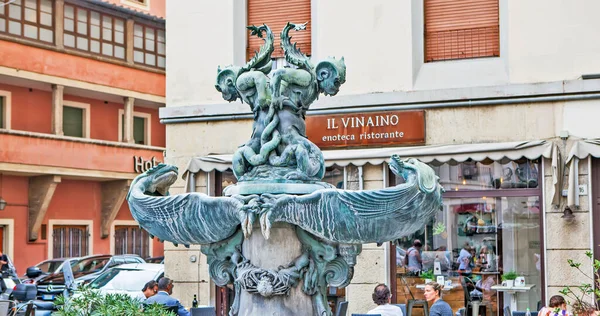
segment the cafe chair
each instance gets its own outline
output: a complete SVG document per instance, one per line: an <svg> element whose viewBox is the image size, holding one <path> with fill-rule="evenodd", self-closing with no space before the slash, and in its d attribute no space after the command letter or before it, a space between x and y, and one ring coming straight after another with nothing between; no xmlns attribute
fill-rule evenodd
<svg viewBox="0 0 600 316"><path fill-rule="evenodd" d="M524 316L526 315L526 311L513 311L512 316ZM536 316L538 315L538 311L530 311L531 315L532 316Z"/></svg>
<svg viewBox="0 0 600 316"><path fill-rule="evenodd" d="M203 307L191 308L190 311L191 316L215 316L216 314L216 312L215 307L211 306L205 306Z"/></svg>
<svg viewBox="0 0 600 316"><path fill-rule="evenodd" d="M402 315L407 315L407 313L406 304L392 304L399 307L400 307L402 311Z"/></svg>
<svg viewBox="0 0 600 316"><path fill-rule="evenodd" d="M336 309L336 316L346 316L348 307L348 301L341 301L343 302L339 302Z"/></svg>
<svg viewBox="0 0 600 316"><path fill-rule="evenodd" d="M406 289L405 295L407 293L411 296L407 300L406 308L407 314L404 315L408 316L412 316L412 309L416 307L422 307L424 311L424 316L429 316L429 306L426 300L422 299L415 299L415 298L409 286L404 277L401 278L401 279Z"/></svg>
<svg viewBox="0 0 600 316"><path fill-rule="evenodd" d="M464 275L461 279L461 284L463 288L464 294L464 303L466 316L472 316L473 314L472 310L474 305L478 306L479 310L477 315L485 316L487 311L488 303L483 301L483 296L481 300L476 300L472 299L470 292L475 289L475 283L469 278ZM467 282L468 282L473 286L468 286Z"/></svg>

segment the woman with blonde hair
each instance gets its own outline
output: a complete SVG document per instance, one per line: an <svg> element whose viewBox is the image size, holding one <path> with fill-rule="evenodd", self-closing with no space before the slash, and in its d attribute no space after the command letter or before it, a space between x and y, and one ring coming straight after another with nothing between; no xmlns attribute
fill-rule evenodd
<svg viewBox="0 0 600 316"><path fill-rule="evenodd" d="M453 312L450 306L447 302L443 301L441 297L442 286L436 282L430 282L425 285L424 295L427 302L431 304L430 307L429 316L453 316Z"/></svg>

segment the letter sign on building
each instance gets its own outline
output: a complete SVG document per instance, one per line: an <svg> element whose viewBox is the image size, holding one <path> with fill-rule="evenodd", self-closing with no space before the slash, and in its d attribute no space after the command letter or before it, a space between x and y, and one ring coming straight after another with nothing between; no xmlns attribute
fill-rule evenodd
<svg viewBox="0 0 600 316"><path fill-rule="evenodd" d="M145 172L154 167L158 165L161 162L156 161L155 157L153 157L149 160L145 160L141 157L134 156L134 171L137 173L141 173Z"/></svg>
<svg viewBox="0 0 600 316"><path fill-rule="evenodd" d="M351 147L405 145L425 144L425 112L421 111L393 111L358 114L316 115L306 117L307 135L311 141L321 148Z"/></svg>

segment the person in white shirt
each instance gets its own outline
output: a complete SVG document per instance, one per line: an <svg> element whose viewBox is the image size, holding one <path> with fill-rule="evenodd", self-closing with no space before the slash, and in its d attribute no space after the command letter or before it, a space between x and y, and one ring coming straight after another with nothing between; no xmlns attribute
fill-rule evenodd
<svg viewBox="0 0 600 316"><path fill-rule="evenodd" d="M391 300L391 293L388 287L384 284L378 284L375 288L372 296L374 303L378 305L377 307L366 313L369 314L379 314L382 316L403 316L403 313L400 307L390 304Z"/></svg>

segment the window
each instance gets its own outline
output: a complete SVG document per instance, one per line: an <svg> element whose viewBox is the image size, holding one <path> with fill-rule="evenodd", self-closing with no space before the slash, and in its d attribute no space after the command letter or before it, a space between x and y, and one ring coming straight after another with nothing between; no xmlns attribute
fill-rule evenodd
<svg viewBox="0 0 600 316"><path fill-rule="evenodd" d="M165 56L166 52L165 37L165 30L153 28L145 25L135 24L134 27L134 62L164 69L166 66L166 61Z"/></svg>
<svg viewBox="0 0 600 316"><path fill-rule="evenodd" d="M128 254L136 254L143 258L149 257L149 236L147 232L137 226L115 226L115 255Z"/></svg>
<svg viewBox="0 0 600 316"><path fill-rule="evenodd" d="M500 56L499 42L499 0L478 0L457 2L453 0L424 0L425 18L425 62L445 60Z"/></svg>
<svg viewBox="0 0 600 316"><path fill-rule="evenodd" d="M306 30L296 32L295 30L290 31L290 35L294 37L292 40L303 53L309 56L311 55L311 0L290 0L286 1L274 0L248 0L247 3L247 25L254 25L259 26L265 24L270 27L274 35L274 51L271 56L274 58L284 57L284 53L280 45L280 33L288 21L299 23L309 22L306 27ZM260 46L264 43L263 39L256 36L250 36L250 30L247 33L247 46L246 55L249 60L260 48Z"/></svg>
<svg viewBox="0 0 600 316"><path fill-rule="evenodd" d="M151 134L150 123L151 115L146 113L138 112L134 112L133 125L133 135L135 144L146 145L150 145L150 140ZM124 110L119 110L119 141L123 141L125 132L124 131Z"/></svg>
<svg viewBox="0 0 600 316"><path fill-rule="evenodd" d="M89 116L89 104L82 103L70 101L64 101L63 106L63 134L66 136L76 137L89 138L90 117Z"/></svg>
<svg viewBox="0 0 600 316"><path fill-rule="evenodd" d="M88 255L88 234L86 226L53 226L53 258L79 257Z"/></svg>
<svg viewBox="0 0 600 316"><path fill-rule="evenodd" d="M405 280L410 288L423 281L415 276L418 271L434 271L439 263L439 273L454 284L467 286L471 299L483 299L490 309L488 313L495 314L510 303L509 294L493 291L490 286L501 283L501 272L515 271L521 276L525 276L528 284L536 284L535 288L542 289L542 223L541 188L538 184L541 178L538 171L540 167L539 161L522 159L517 161L481 163L469 162L451 165L432 166L440 178L440 182L445 189L443 211L438 213L422 230L396 241L399 245L391 248L396 259L396 272L404 277L396 280L398 304L402 302ZM539 289L519 294L518 310L523 310L527 307L536 305L543 297ZM447 301L454 310L464 307L465 299L461 296L456 298L449 297ZM415 239L420 239L422 246L420 252L421 264L415 259L413 244ZM402 178L392 177L395 183L402 183ZM476 292L475 285L479 288Z"/></svg>
<svg viewBox="0 0 600 316"><path fill-rule="evenodd" d="M0 90L0 129L11 129L11 92L9 91Z"/></svg>
<svg viewBox="0 0 600 316"><path fill-rule="evenodd" d="M70 5L65 5L64 10L64 46L106 56L125 59L125 20L105 14L90 10Z"/></svg>
<svg viewBox="0 0 600 316"><path fill-rule="evenodd" d="M5 105L4 107L5 98L2 96L0 96L0 128L5 128L4 119L4 111Z"/></svg>
<svg viewBox="0 0 600 316"><path fill-rule="evenodd" d="M39 40L50 43L54 43L53 7L53 0L17 0L7 5L0 6L0 32L10 34L29 39Z"/></svg>
<svg viewBox="0 0 600 316"><path fill-rule="evenodd" d="M79 137L83 137L83 109L74 107L64 106L63 109L63 131L65 136Z"/></svg>

